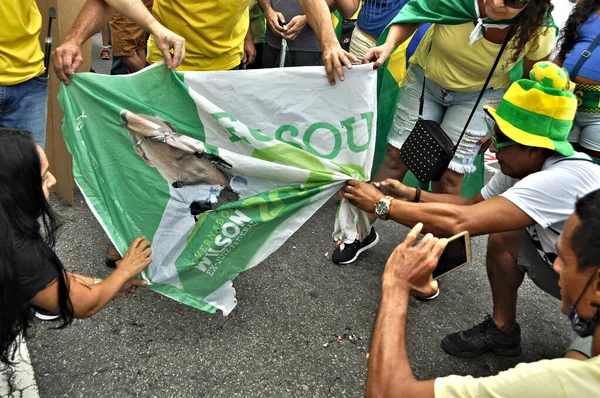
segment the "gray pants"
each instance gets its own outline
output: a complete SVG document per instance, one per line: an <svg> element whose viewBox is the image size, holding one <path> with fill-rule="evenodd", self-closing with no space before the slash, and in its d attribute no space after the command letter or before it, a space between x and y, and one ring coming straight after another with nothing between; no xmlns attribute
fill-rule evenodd
<svg viewBox="0 0 600 398"><path fill-rule="evenodd" d="M517 263L519 268L522 272L527 273L530 278L536 285L549 294L559 299L561 298L558 283L559 276L549 264L541 258L529 234L524 230L521 236ZM565 351L577 351L591 358L592 344L592 336L583 339L573 332L571 342Z"/></svg>
<svg viewBox="0 0 600 398"><path fill-rule="evenodd" d="M312 52L294 51L290 50L291 66L323 66L321 52ZM279 66L279 58L282 51L269 45L265 42L263 47L262 64L262 68L271 68Z"/></svg>

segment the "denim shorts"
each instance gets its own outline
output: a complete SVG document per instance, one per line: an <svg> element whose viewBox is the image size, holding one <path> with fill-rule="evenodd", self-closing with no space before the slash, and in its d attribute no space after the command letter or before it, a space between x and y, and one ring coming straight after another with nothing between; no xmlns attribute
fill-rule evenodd
<svg viewBox="0 0 600 398"><path fill-rule="evenodd" d="M600 113L591 113L577 112L575 118L573 127L568 137L568 141L572 143L578 143L583 147L595 151L600 151Z"/></svg>
<svg viewBox="0 0 600 398"><path fill-rule="evenodd" d="M428 78L425 89L423 119L437 121L452 141L456 144L478 97L480 92L464 93L444 89ZM399 94L393 125L388 137L388 143L394 147L400 149L414 127L418 119L419 101L422 90L424 75L423 69L417 65L411 65L404 78ZM489 88L485 92L453 159L450 163L449 169L461 174L467 174L476 171L474 160L479 151L480 147L477 143L480 139L488 134L488 129L485 121L486 115L483 109L484 105L497 106L506 90Z"/></svg>
<svg viewBox="0 0 600 398"><path fill-rule="evenodd" d="M48 96L48 78L40 77L36 77L22 83L11 86L0 86L0 126L10 128L16 128L28 131L32 134L34 140L43 148L45 144Z"/></svg>

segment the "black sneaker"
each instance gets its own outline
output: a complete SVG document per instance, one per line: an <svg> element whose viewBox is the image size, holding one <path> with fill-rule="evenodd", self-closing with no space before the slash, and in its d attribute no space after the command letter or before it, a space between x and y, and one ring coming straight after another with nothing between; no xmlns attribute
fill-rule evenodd
<svg viewBox="0 0 600 398"><path fill-rule="evenodd" d="M57 320L60 316L59 314L55 314L48 311L42 308L36 307L35 308L35 317L41 320L46 321L52 321Z"/></svg>
<svg viewBox="0 0 600 398"><path fill-rule="evenodd" d="M508 334L503 332L496 326L489 314L483 322L467 330L447 335L442 341L442 348L451 355L464 358L470 358L478 356L486 352L493 352L498 355L507 356L516 356L521 353L520 336L520 326L517 324L513 331Z"/></svg>
<svg viewBox="0 0 600 398"><path fill-rule="evenodd" d="M332 256L332 261L337 264L343 264L341 265L349 264L355 261L362 252L371 248L377 244L379 240L378 234L372 226L369 234L362 242L358 239L351 243L343 242L334 249Z"/></svg>

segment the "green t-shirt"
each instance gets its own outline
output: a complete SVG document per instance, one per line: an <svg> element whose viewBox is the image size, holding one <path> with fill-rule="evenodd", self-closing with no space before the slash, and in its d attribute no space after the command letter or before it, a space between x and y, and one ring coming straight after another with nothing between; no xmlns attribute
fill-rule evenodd
<svg viewBox="0 0 600 398"><path fill-rule="evenodd" d="M251 29L254 39L254 43L263 43L265 38L266 28L266 21L263 14L262 10L256 0L252 0L250 4L249 12L250 18L250 25Z"/></svg>

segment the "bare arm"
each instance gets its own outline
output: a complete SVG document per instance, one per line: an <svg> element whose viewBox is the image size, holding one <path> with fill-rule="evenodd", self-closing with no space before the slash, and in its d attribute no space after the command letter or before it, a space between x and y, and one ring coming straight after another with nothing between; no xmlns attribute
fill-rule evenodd
<svg viewBox="0 0 600 398"><path fill-rule="evenodd" d="M397 199L410 202L414 202L417 194L417 189L414 187L408 187L397 180L389 178L378 183L378 188L386 195L391 196ZM419 203L449 203L459 205L470 205L478 203L484 200L480 193L471 198L467 198L460 195L442 194L431 193L422 190L419 196Z"/></svg>
<svg viewBox="0 0 600 398"><path fill-rule="evenodd" d="M497 197L472 205L459 205L444 203L412 203L393 200L388 218L409 227L421 222L425 224L425 232L430 232L443 237L448 237L467 230L471 236L475 236L493 233L517 230L534 224L534 220L510 201L502 197Z"/></svg>
<svg viewBox="0 0 600 398"><path fill-rule="evenodd" d="M89 278L79 274L66 273L68 280L69 297L73 305L74 317L80 319L90 317L99 311L120 293L130 286L144 286L147 282L130 277L129 274L123 271L115 270L108 278L97 284L89 283ZM51 312L55 313L59 313L58 292L58 282L55 280L33 298L32 303Z"/></svg>
<svg viewBox="0 0 600 398"><path fill-rule="evenodd" d="M76 274L65 272L68 285L69 295L73 308L75 318L86 318L95 314L114 298L132 286L146 286L146 281L134 279L136 275L140 272L151 262L149 242L141 238L136 238L122 260L117 263L117 268L109 277L95 285L92 278ZM45 288L37 293L31 302L35 305L55 313L59 313L58 290L58 283L56 279Z"/></svg>
<svg viewBox="0 0 600 398"><path fill-rule="evenodd" d="M336 10L335 0L325 0L329 9L330 12L332 12Z"/></svg>
<svg viewBox="0 0 600 398"><path fill-rule="evenodd" d="M406 321L408 310L409 294L427 294L431 275L447 243L445 239L439 240L428 234L418 243L412 246L422 229L422 224L418 224L410 232L403 243L398 246L387 261L382 284L382 296L371 342L366 389L366 397L415 397L434 398L434 380L419 381L414 378L406 349Z"/></svg>
<svg viewBox="0 0 600 398"><path fill-rule="evenodd" d="M434 380L419 381L414 378L407 353L405 340L406 320L408 312L409 290L405 285L397 288L383 288L381 301L375 325L371 344L366 389L366 397L434 397Z"/></svg>
<svg viewBox="0 0 600 398"><path fill-rule="evenodd" d="M360 4L360 0L334 0L333 2L335 6L342 16L347 19L351 18L355 14L358 9Z"/></svg>
<svg viewBox="0 0 600 398"><path fill-rule="evenodd" d="M385 43L379 46L369 49L363 58L362 63L368 63L373 62L374 70L381 66L382 66L396 48L411 37L414 33L422 24L415 23L413 24L393 24L390 28Z"/></svg>
<svg viewBox="0 0 600 398"><path fill-rule="evenodd" d="M343 65L350 69L352 68L352 63L357 61L355 57L342 49L335 34L327 2L323 0L298 0L305 12L308 21L315 33L321 45L323 62L326 69L328 78L331 84L335 84L335 76L334 69L340 80L344 81L344 74L342 66Z"/></svg>
<svg viewBox="0 0 600 398"><path fill-rule="evenodd" d="M562 68L564 62L564 58L563 58L559 55L558 55L551 61Z"/></svg>
<svg viewBox="0 0 600 398"><path fill-rule="evenodd" d="M254 63L256 56L256 48L254 42L254 37L251 28L250 23L244 41L244 51L243 58L242 62L246 64L250 64Z"/></svg>
<svg viewBox="0 0 600 398"><path fill-rule="evenodd" d="M471 204L467 204L469 200L452 195L446 195L430 194L423 192L423 200L433 202L427 203L414 203L399 199L391 202L388 218L406 226L411 227L420 222L425 225L424 231L433 233L437 236L448 237L463 231L468 231L471 236L475 236L497 232L502 232L520 229L535 224L534 220L513 203L502 197L497 197L484 201L480 194L471 199ZM343 196L356 206L369 213L373 213L375 203L385 194L372 185L355 180L350 180ZM447 200L451 202L434 202L438 200ZM459 203L455 205L454 200Z"/></svg>
<svg viewBox="0 0 600 398"><path fill-rule="evenodd" d="M263 14L265 14L271 10L272 10L271 1L272 0L258 0L258 3L263 12Z"/></svg>
<svg viewBox="0 0 600 398"><path fill-rule="evenodd" d="M285 33L285 28L281 25L286 22L283 14L273 9L271 4L271 0L257 0L262 10L268 25L268 26L273 33L278 36L283 37Z"/></svg>
<svg viewBox="0 0 600 398"><path fill-rule="evenodd" d="M108 24L114 12L103 0L88 0L82 8L71 30L61 45L51 53L51 58L55 73L60 80L68 83L70 77L76 72L83 61L83 57L81 52L81 48L85 42L94 34L98 32Z"/></svg>
<svg viewBox="0 0 600 398"><path fill-rule="evenodd" d="M79 14L70 32L61 45L52 53L51 58L55 72L60 80L68 83L71 76L77 71L83 60L81 49L82 45L94 34L107 24L115 11L129 18L139 25L144 29L154 35L156 44L165 57L165 62L169 68L176 68L183 60L185 56L185 40L160 24L148 11L141 0L130 1L124 0L87 0Z"/></svg>

